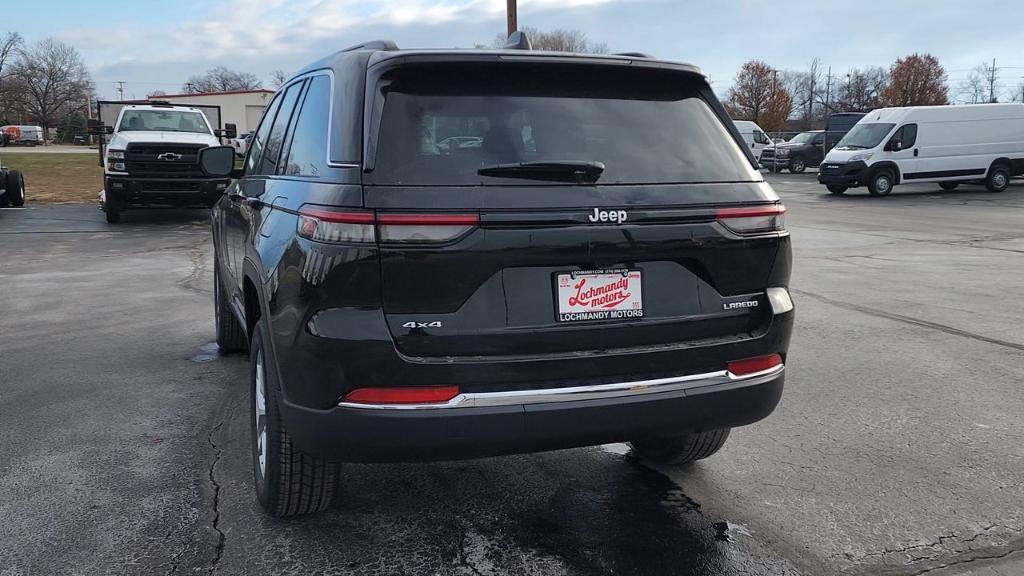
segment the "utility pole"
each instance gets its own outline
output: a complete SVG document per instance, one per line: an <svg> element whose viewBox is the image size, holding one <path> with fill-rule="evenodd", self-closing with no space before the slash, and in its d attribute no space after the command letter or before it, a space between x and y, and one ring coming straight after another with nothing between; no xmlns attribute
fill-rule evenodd
<svg viewBox="0 0 1024 576"><path fill-rule="evenodd" d="M813 117L813 107L815 92L816 68L812 68L810 80L810 90L808 102L809 109L808 112L808 121L806 129L812 129L814 120Z"/></svg>
<svg viewBox="0 0 1024 576"><path fill-rule="evenodd" d="M829 66L827 76L827 84L825 106L825 113L828 114L830 110L830 99L831 77L831 66Z"/></svg>
<svg viewBox="0 0 1024 576"><path fill-rule="evenodd" d="M517 0L507 0L507 33L510 37L512 33L517 32Z"/></svg>
<svg viewBox="0 0 1024 576"><path fill-rule="evenodd" d="M993 57L992 66L989 72L989 77L990 91L989 102L992 103L996 102L995 92L994 91L996 80L996 59Z"/></svg>
<svg viewBox="0 0 1024 576"><path fill-rule="evenodd" d="M119 98L122 102L124 99L124 81L115 81L118 85L117 91L119 92Z"/></svg>

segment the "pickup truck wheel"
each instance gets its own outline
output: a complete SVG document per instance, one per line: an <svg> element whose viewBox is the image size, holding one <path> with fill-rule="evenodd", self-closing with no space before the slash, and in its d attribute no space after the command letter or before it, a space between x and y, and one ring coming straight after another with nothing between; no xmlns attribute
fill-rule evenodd
<svg viewBox="0 0 1024 576"><path fill-rule="evenodd" d="M884 169L875 173L868 182L868 189L870 194L874 196L886 196L891 193L893 184L893 175L888 169Z"/></svg>
<svg viewBox="0 0 1024 576"><path fill-rule="evenodd" d="M120 209L108 203L104 204L104 210L106 222L112 224L120 222L121 213Z"/></svg>
<svg viewBox="0 0 1024 576"><path fill-rule="evenodd" d="M20 207L24 205L25 201L25 195L24 178L21 172L15 170L11 170L7 172L5 180L5 195L11 206Z"/></svg>
<svg viewBox="0 0 1024 576"><path fill-rule="evenodd" d="M789 161L788 168L792 173L803 173L806 169L806 165L805 161L801 158L794 158Z"/></svg>
<svg viewBox="0 0 1024 576"><path fill-rule="evenodd" d="M985 180L985 185L990 192L997 193L1005 191L1009 184L1010 178L1010 173L1007 167L1002 164L998 164L990 168L988 175Z"/></svg>
<svg viewBox="0 0 1024 576"><path fill-rule="evenodd" d="M842 195L848 188L847 186L839 185L828 185L827 188L829 192L835 195Z"/></svg>
<svg viewBox="0 0 1024 576"><path fill-rule="evenodd" d="M340 465L305 453L294 446L279 411L280 389L272 359L265 344L266 330L262 321L257 324L251 348L251 375L250 379L251 399L252 461L258 501L267 513L277 518L323 511L331 505L339 481Z"/></svg>
<svg viewBox="0 0 1024 576"><path fill-rule="evenodd" d="M225 353L241 352L249 348L245 332L241 324L232 312L226 295L223 289L219 275L219 263L215 258L214 267L214 299L215 309L216 339L219 349Z"/></svg>
<svg viewBox="0 0 1024 576"><path fill-rule="evenodd" d="M940 182L939 185L942 190L950 191L955 190L958 186L960 182Z"/></svg>
<svg viewBox="0 0 1024 576"><path fill-rule="evenodd" d="M728 437L731 429L727 428L666 438L654 438L635 440L630 442L634 450L643 458L657 463L678 464L691 462L709 457L721 449Z"/></svg>

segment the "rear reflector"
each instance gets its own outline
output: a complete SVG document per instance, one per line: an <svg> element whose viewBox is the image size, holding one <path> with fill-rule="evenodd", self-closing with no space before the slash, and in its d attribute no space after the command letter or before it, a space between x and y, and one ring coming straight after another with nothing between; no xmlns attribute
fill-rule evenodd
<svg viewBox="0 0 1024 576"><path fill-rule="evenodd" d="M410 404L443 403L455 398L459 393L459 388L455 386L437 386L435 387L378 387L358 388L351 391L341 398L341 403L376 404Z"/></svg>
<svg viewBox="0 0 1024 576"><path fill-rule="evenodd" d="M727 369L733 376L744 376L768 370L778 366L782 365L782 359L779 353L769 355L727 362Z"/></svg>
<svg viewBox="0 0 1024 576"><path fill-rule="evenodd" d="M304 206L299 211L298 233L302 237L319 242L332 243L375 243L374 212L366 212L346 210L335 210L324 208Z"/></svg>
<svg viewBox="0 0 1024 576"><path fill-rule="evenodd" d="M767 206L742 207L730 208L721 208L716 211L716 220L734 232L740 234L752 234L781 231L785 230L784 221L785 206L779 204Z"/></svg>

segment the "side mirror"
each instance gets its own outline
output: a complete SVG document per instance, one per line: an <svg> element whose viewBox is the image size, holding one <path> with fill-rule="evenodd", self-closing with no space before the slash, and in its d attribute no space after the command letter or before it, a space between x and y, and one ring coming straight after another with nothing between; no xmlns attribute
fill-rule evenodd
<svg viewBox="0 0 1024 576"><path fill-rule="evenodd" d="M200 150L198 158L198 162L203 173L208 176L219 177L233 177L235 157L235 149L230 146L214 146L205 148Z"/></svg>
<svg viewBox="0 0 1024 576"><path fill-rule="evenodd" d="M215 136L231 139L237 138L237 125L233 123L226 123L224 130L215 130Z"/></svg>

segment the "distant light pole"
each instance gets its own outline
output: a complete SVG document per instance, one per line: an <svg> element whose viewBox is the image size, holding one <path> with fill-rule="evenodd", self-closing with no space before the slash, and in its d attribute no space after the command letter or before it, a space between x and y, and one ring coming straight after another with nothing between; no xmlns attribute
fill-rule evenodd
<svg viewBox="0 0 1024 576"><path fill-rule="evenodd" d="M507 0L507 35L510 36L517 31L517 0Z"/></svg>

